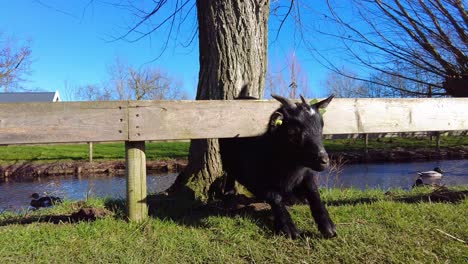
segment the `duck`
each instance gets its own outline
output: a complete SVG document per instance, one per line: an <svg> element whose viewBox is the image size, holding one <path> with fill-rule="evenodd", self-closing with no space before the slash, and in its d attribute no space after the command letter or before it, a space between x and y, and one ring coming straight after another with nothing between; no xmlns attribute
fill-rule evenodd
<svg viewBox="0 0 468 264"><path fill-rule="evenodd" d="M44 207L49 207L54 205L58 203L62 203L62 199L58 197L52 196L46 196L40 197L38 193L34 193L30 196L33 198L30 203L31 206L37 209L37 208Z"/></svg>
<svg viewBox="0 0 468 264"><path fill-rule="evenodd" d="M418 172L418 175L421 177L442 178L444 171L442 171L439 167L435 167L433 171L430 171Z"/></svg>

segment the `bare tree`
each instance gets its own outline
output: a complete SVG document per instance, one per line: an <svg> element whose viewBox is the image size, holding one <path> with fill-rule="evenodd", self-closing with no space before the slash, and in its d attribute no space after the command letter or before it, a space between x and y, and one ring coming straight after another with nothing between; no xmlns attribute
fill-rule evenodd
<svg viewBox="0 0 468 264"><path fill-rule="evenodd" d="M116 58L113 64L108 66L109 79L102 82L102 84L88 84L80 87L77 91L77 97L84 100L165 100L186 99L187 95L180 89L181 83L176 81L168 74L156 67L146 66L136 68L119 58Z"/></svg>
<svg viewBox="0 0 468 264"><path fill-rule="evenodd" d="M300 62L294 52L291 52L282 62L272 62L270 61L266 75L266 91L270 94L276 94L290 98L299 98L299 94L308 97L312 97L312 92L310 89L309 81L307 76L303 70ZM286 74L288 78L285 77Z"/></svg>
<svg viewBox="0 0 468 264"><path fill-rule="evenodd" d="M318 29L323 35L340 40L342 44L339 56L349 55L350 60L373 71L381 72L382 79L377 75L370 79L360 76L355 78L373 82L413 96L441 96L448 95L456 97L468 97L468 14L461 0L394 0L390 1L372 0L351 0L342 8L339 1L327 0L330 14L324 15L326 21L337 24L340 30L336 32ZM405 87L397 86L393 83L388 82L388 76L394 76L401 80L405 80ZM336 71L346 75L337 68L329 58L319 55L323 62Z"/></svg>
<svg viewBox="0 0 468 264"><path fill-rule="evenodd" d="M325 88L330 94L334 94L336 97L343 98L350 98L355 97L353 98L364 97L369 97L367 93L364 89L362 82L357 80L353 78L356 74L346 69L342 68L341 71L346 73L346 76L332 71L328 75L326 79L323 84ZM346 77L350 75L351 77Z"/></svg>
<svg viewBox="0 0 468 264"><path fill-rule="evenodd" d="M115 90L116 95L118 100L127 100L131 98L131 94L127 87L127 81L129 77L127 69L128 67L128 63L124 61L120 58L116 57L113 63L108 66L108 73L110 77L109 86L112 86Z"/></svg>
<svg viewBox="0 0 468 264"><path fill-rule="evenodd" d="M109 84L111 90L114 90L115 96L120 100L164 100L183 99L187 97L180 89L181 83L175 80L168 74L159 68L148 66L143 66L139 68L136 68L122 61L121 59L117 58L113 64L109 66L109 73L110 77Z"/></svg>
<svg viewBox="0 0 468 264"><path fill-rule="evenodd" d="M346 98L371 98L394 97L417 97L422 95L417 95L405 91L413 85L412 89L422 93L428 92L423 85L417 83L413 83L405 79L393 74L388 74L376 72L370 74L368 81L364 81L358 80L358 74L343 67L342 67L339 72L331 71L323 83L323 85L328 92L333 94L337 97ZM391 86L379 84L383 81ZM424 97L430 97L430 94L425 94ZM400 89L394 89L390 87L397 87Z"/></svg>
<svg viewBox="0 0 468 264"><path fill-rule="evenodd" d="M80 86L76 91L76 97L83 100L92 101L106 101L111 100L113 99L112 94L112 92L105 86L97 84L88 84L86 85Z"/></svg>
<svg viewBox="0 0 468 264"><path fill-rule="evenodd" d="M27 42L20 45L14 40L8 37L2 37L0 33L0 87L3 87L3 92L8 92L21 87L21 82L25 81L25 76L29 74L30 70L31 60L31 50Z"/></svg>

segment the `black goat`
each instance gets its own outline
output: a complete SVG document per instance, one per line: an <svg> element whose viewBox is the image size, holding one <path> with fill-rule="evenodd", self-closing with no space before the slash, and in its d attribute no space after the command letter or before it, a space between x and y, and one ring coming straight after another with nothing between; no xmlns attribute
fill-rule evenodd
<svg viewBox="0 0 468 264"><path fill-rule="evenodd" d="M309 105L301 95L302 103L294 103L287 99L276 95L271 96L283 104L271 115L266 134L258 137L220 139L221 156L227 177L225 191L233 195L235 179L244 186L259 199L263 199L270 204L274 215L274 225L277 232L281 232L292 238L297 238L299 233L285 205L285 200L294 197L307 200L311 211L320 232L326 237L336 237L336 228L320 198L319 191L314 180L315 171L321 171L327 168L329 164L329 159L322 142L322 130L324 123L318 109L324 109L333 98L333 95L322 101ZM244 99L241 92L239 99Z"/></svg>

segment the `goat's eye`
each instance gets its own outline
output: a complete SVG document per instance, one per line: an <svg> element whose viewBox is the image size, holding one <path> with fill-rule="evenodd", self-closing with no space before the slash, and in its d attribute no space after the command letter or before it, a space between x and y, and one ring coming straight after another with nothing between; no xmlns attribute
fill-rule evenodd
<svg viewBox="0 0 468 264"><path fill-rule="evenodd" d="M296 144L300 144L302 140L302 134L300 129L295 127L291 127L293 128L289 128L287 132L288 134L288 138L291 143Z"/></svg>

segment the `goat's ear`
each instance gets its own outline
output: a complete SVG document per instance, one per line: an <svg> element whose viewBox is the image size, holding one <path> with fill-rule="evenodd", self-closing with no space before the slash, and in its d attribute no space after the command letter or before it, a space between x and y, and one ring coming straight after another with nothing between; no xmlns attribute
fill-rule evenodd
<svg viewBox="0 0 468 264"><path fill-rule="evenodd" d="M248 84L244 84L242 87L238 97L241 98L249 97Z"/></svg>
<svg viewBox="0 0 468 264"><path fill-rule="evenodd" d="M323 100L313 104L317 109L322 109L326 108L331 101L334 97L334 95L332 95L327 98Z"/></svg>
<svg viewBox="0 0 468 264"><path fill-rule="evenodd" d="M283 119L284 117L282 113L278 112L274 112L271 116L269 125L272 130L274 130L276 129L283 124Z"/></svg>
<svg viewBox="0 0 468 264"><path fill-rule="evenodd" d="M235 100L242 99L249 99L258 100L258 98L249 95L249 93L248 84L244 84L242 87L238 97L234 98Z"/></svg>

